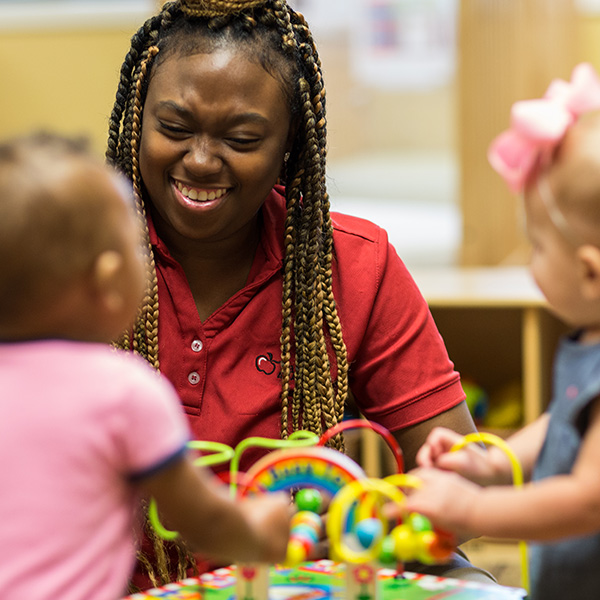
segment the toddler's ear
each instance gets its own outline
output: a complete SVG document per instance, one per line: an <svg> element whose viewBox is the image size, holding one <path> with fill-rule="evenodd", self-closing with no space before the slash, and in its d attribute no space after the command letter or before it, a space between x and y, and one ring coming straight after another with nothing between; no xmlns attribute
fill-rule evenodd
<svg viewBox="0 0 600 600"><path fill-rule="evenodd" d="M586 244L577 248L577 256L581 270L582 277L581 278L582 293L585 298L589 300L596 300L600 299L600 249L594 245L590 244Z"/></svg>
<svg viewBox="0 0 600 600"><path fill-rule="evenodd" d="M119 283L121 276L121 272L123 265L123 257L119 252L112 250L103 251L95 260L93 272L93 284L99 300L104 306L108 310L112 312L121 310L124 301Z"/></svg>

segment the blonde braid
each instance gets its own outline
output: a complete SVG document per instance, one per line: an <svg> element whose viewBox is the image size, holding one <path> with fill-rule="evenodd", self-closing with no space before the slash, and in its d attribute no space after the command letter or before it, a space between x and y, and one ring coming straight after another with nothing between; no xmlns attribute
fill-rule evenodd
<svg viewBox="0 0 600 600"><path fill-rule="evenodd" d="M139 74L135 83L135 96L133 110L133 124L131 138L132 178L138 211L141 216L144 225L147 250L145 254L146 260L146 269L148 285L142 305L144 309L142 318L138 319L138 325L134 336L137 341L138 351L143 351L145 358L159 371L158 340L158 284L153 252L148 233L146 213L142 198L141 178L139 170L139 148L142 114L141 90L146 78L148 67L160 50L156 46L152 46L147 50L147 55L141 62Z"/></svg>
<svg viewBox="0 0 600 600"><path fill-rule="evenodd" d="M303 421L302 426L318 434L322 434L321 402L317 381L320 377L318 366L323 364L318 355L322 326L319 317L320 308L318 291L319 274L318 263L321 223L318 199L314 190L314 181L319 168L314 137L314 120L308 84L303 78L300 82L300 90L303 100L306 143L307 171L300 230L298 251L299 257L299 265L297 283L297 319L302 325L298 330L298 339L296 347L304 350L303 354L298 353L298 384L295 390L294 402L303 409Z"/></svg>
<svg viewBox="0 0 600 600"><path fill-rule="evenodd" d="M311 241L311 234L320 229L319 224L318 203L312 202L312 185L314 164L306 159L307 151L312 145L304 142L299 162L310 165L307 171L303 169L299 181L304 191L302 195L302 209L297 220L299 226L295 246L287 250L294 255L295 271L294 275L295 303L295 326L294 330L296 363L295 367L295 383L292 401L293 428L297 429L300 425L317 433L322 433L321 404L317 391L317 365L318 361L316 340L319 329L318 302L314 302L318 273L311 266L317 262L318 245ZM273 2L273 13L282 30L282 45L289 52L299 50L287 5L281 2ZM310 90L305 78L300 78L299 88L305 113L305 137L310 141L310 135L314 128L310 113ZM311 226L314 217L316 227ZM296 188L292 184L292 194Z"/></svg>
<svg viewBox="0 0 600 600"><path fill-rule="evenodd" d="M295 146L300 151L295 162L296 172L289 166L287 192L288 215L286 219L284 273L282 307L281 365L282 371L282 438L289 434L288 414L292 417L292 430L301 426L319 433L341 419L348 392L347 377L347 356L333 299L331 269L332 229L325 183L326 126L325 113L325 96L318 54L304 18L290 9L283 0L272 0L272 12L282 32L282 46L285 50L301 56L300 62L306 66L306 77L299 76L296 92L301 98L301 125ZM331 365L324 332L329 334L336 357L335 368ZM341 437L331 442L336 447L342 448ZM292 376L291 356L295 356L295 363ZM334 375L338 379L334 387Z"/></svg>
<svg viewBox="0 0 600 600"><path fill-rule="evenodd" d="M286 217L284 239L285 254L283 272L282 309L281 358L282 401L281 420L281 437L286 440L288 436L289 404L290 399L291 357L296 352L292 347L292 338L291 325L294 319L292 286L295 268L295 255L293 250L296 244L296 230L294 213L300 209L300 195L289 192L288 197L288 213ZM298 413L292 413L292 420L293 428L297 430L299 417ZM297 178L290 186L290 190L298 190L299 182Z"/></svg>
<svg viewBox="0 0 600 600"><path fill-rule="evenodd" d="M260 6L266 3L266 0L180 0L181 10L186 14L192 17L212 18L236 14L244 10Z"/></svg>

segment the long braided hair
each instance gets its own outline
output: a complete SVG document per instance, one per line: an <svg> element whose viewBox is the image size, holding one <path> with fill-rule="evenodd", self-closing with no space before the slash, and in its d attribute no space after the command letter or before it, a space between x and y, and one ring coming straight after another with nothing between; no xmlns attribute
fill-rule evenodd
<svg viewBox="0 0 600 600"><path fill-rule="evenodd" d="M325 176L326 142L325 93L320 60L311 33L303 16L290 8L285 0L180 0L166 3L158 14L148 19L132 38L131 47L122 65L115 103L111 114L106 159L132 179L136 195L138 212L146 229L144 189L139 167L139 151L143 108L152 69L173 54L191 55L200 51L209 52L221 44L250 45L253 51L246 54L251 60L256 60L280 82L290 106L295 134L282 177L286 185L287 214L285 223L281 347L281 436L286 439L290 432L302 428L319 434L341 421L348 394L348 361L332 288L333 233ZM158 370L160 366L158 352L158 325L159 311L156 269L149 240L147 235L147 293L132 331L123 335L116 345L141 355ZM331 443L342 450L343 441L339 435Z"/></svg>

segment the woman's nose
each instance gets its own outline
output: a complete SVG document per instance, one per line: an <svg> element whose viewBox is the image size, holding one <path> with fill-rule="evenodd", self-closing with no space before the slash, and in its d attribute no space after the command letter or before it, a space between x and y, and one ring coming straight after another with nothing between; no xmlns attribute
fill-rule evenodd
<svg viewBox="0 0 600 600"><path fill-rule="evenodd" d="M195 139L184 156L183 161L186 168L192 173L196 175L204 175L218 172L222 169L223 161L218 149L218 144L214 141L204 137L199 139Z"/></svg>

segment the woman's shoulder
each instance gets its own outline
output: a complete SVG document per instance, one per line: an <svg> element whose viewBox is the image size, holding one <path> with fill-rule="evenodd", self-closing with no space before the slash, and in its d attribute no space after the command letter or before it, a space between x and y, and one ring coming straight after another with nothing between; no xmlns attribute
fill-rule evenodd
<svg viewBox="0 0 600 600"><path fill-rule="evenodd" d="M344 213L332 212L331 217L334 231L342 236L356 237L374 244L387 243L388 239L386 231L375 223L363 218Z"/></svg>

